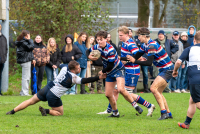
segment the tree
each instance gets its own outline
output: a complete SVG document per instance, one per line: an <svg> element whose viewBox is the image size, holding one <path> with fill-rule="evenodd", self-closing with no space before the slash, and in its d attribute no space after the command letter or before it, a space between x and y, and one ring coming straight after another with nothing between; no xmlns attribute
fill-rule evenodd
<svg viewBox="0 0 200 134"><path fill-rule="evenodd" d="M137 26L140 27L148 27L149 15L149 6L150 0L138 0L138 15Z"/></svg>
<svg viewBox="0 0 200 134"><path fill-rule="evenodd" d="M166 14L166 10L168 2L168 0L164 0L163 3L164 1L164 7L161 15L159 19L160 9L160 0L154 0L154 7L153 22L153 28L160 27L163 19Z"/></svg>
<svg viewBox="0 0 200 134"><path fill-rule="evenodd" d="M102 11L100 6L105 6L101 2L101 0L45 0L41 1L37 0L20 0L16 1L10 0L15 5L12 5L13 9L11 9L14 13L17 20L21 29L26 29L30 31L32 36L33 35L41 34L45 42L51 37L55 37L57 41L61 41L61 37L65 36L67 34L72 34L76 32L84 31L91 35L93 35L98 31L102 29L107 30L112 21L108 16L110 11Z"/></svg>

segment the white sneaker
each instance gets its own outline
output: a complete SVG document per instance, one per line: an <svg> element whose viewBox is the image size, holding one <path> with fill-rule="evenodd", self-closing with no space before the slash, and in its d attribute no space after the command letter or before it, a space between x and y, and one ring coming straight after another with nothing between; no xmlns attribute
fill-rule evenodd
<svg viewBox="0 0 200 134"><path fill-rule="evenodd" d="M96 114L111 114L111 111L110 113L108 112L107 111L106 109L104 112L100 112Z"/></svg>
<svg viewBox="0 0 200 134"><path fill-rule="evenodd" d="M182 91L181 89L181 93L189 93L191 92L187 92L184 88Z"/></svg>
<svg viewBox="0 0 200 134"><path fill-rule="evenodd" d="M155 105L153 104L152 103L150 108L148 108L148 112L147 116L152 116L152 114L155 109Z"/></svg>
<svg viewBox="0 0 200 134"><path fill-rule="evenodd" d="M175 93L181 93L180 89L176 89L178 90L174 90Z"/></svg>

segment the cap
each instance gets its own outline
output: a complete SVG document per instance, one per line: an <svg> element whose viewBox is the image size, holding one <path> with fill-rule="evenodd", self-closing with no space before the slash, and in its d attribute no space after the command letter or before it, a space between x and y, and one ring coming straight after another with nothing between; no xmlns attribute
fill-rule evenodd
<svg viewBox="0 0 200 134"><path fill-rule="evenodd" d="M178 31L174 31L173 34L174 35L179 35L179 32Z"/></svg>

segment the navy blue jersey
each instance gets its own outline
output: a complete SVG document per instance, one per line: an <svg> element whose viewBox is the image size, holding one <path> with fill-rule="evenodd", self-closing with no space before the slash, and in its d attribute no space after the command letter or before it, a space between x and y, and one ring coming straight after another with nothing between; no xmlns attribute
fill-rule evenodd
<svg viewBox="0 0 200 134"><path fill-rule="evenodd" d="M179 61L184 62L186 59L188 62L188 68L187 72L189 80L189 84L200 84L200 44L196 44L196 45L186 48L181 55L178 60L181 60Z"/></svg>

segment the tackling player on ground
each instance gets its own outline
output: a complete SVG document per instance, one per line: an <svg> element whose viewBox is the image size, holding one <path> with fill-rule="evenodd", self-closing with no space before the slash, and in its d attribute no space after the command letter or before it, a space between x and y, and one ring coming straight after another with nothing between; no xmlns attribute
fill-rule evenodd
<svg viewBox="0 0 200 134"><path fill-rule="evenodd" d="M61 99L60 99L62 95L64 95L68 89L69 89L75 84L83 84L92 82L97 81L100 79L105 79L107 75L103 74L97 77L81 78L75 74L81 73L80 72L81 69L79 63L75 61L70 61L67 68L66 66L62 68L59 74L54 81L50 82L41 90L31 98L30 99L23 102L13 109L13 110L6 113L7 115L14 114L14 113L24 109L29 106L37 103L40 101L48 101L48 105L53 109L44 109L44 108L40 106L39 109L42 115L42 116L46 116L48 114L55 116L58 116L63 115L63 107Z"/></svg>

